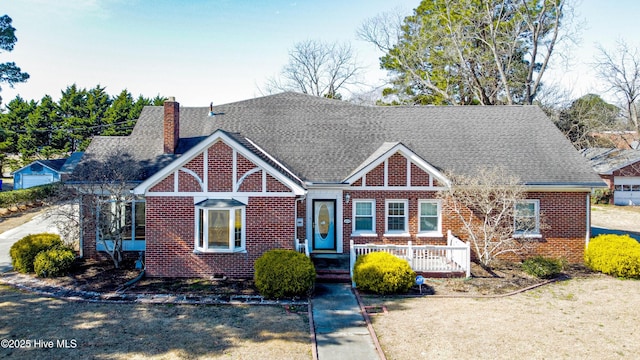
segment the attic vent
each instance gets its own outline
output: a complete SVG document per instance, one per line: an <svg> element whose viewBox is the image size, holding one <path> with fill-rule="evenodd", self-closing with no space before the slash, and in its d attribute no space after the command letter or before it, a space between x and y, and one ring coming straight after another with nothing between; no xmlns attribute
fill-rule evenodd
<svg viewBox="0 0 640 360"><path fill-rule="evenodd" d="M209 117L215 117L217 115L224 115L224 113L223 112L217 113L216 114L213 110L213 102L211 102L209 111L210 110L208 114Z"/></svg>

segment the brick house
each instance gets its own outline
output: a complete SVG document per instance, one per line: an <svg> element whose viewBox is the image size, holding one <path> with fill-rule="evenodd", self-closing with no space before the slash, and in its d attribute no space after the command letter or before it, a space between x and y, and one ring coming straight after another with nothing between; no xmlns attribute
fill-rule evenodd
<svg viewBox="0 0 640 360"><path fill-rule="evenodd" d="M145 107L130 137L95 137L84 156L98 162L116 148L140 164L145 170L131 190L137 197L126 214L134 235L124 248L130 250L145 250L146 276L169 277L252 276L254 262L264 251L274 248L294 249L297 239L307 239L310 253L349 253L349 243L385 243L443 244L448 230L458 232L460 224L444 216L436 192L449 184L446 172L470 174L480 167L502 166L522 179L529 191L525 205L538 220L542 212L550 225L533 233L539 254L567 257L571 262L580 262L589 233L589 202L591 189L604 184L539 108L534 106L448 107L374 107L293 93L284 93L208 108L181 107L172 98L162 107ZM82 246L84 256L97 257L96 230L84 228Z"/></svg>

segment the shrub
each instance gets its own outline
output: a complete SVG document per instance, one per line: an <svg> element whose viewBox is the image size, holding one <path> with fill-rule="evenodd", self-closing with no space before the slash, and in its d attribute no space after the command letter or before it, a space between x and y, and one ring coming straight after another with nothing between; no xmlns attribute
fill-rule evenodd
<svg viewBox="0 0 640 360"><path fill-rule="evenodd" d="M627 235L622 235L604 234L591 239L585 252L585 264L593 270L618 277L629 278L640 278L640 243Z"/></svg>
<svg viewBox="0 0 640 360"><path fill-rule="evenodd" d="M49 184L47 185L37 186L31 188L0 192L0 207L8 207L32 202L45 200L54 195L57 189L57 184Z"/></svg>
<svg viewBox="0 0 640 360"><path fill-rule="evenodd" d="M538 278L547 279L553 278L562 272L566 264L566 260L562 259L547 258L542 256L535 256L537 257L530 258L526 260L522 263L522 267L525 272L530 275L538 277Z"/></svg>
<svg viewBox="0 0 640 360"><path fill-rule="evenodd" d="M60 247L53 248L39 252L35 258L34 263L34 271L38 277L54 277L66 275L69 271L76 257L76 256L73 250L67 247L62 246Z"/></svg>
<svg viewBox="0 0 640 360"><path fill-rule="evenodd" d="M12 265L15 271L23 273L34 272L34 262L35 258L39 252L63 245L59 235L46 233L34 234L28 235L15 243L13 245L10 249L10 256L12 260Z"/></svg>
<svg viewBox="0 0 640 360"><path fill-rule="evenodd" d="M406 292L413 286L415 279L415 273L411 268L408 262L386 252L374 252L362 256L358 258L354 266L353 279L356 284L358 289L369 291L381 294L400 293Z"/></svg>
<svg viewBox="0 0 640 360"><path fill-rule="evenodd" d="M316 276L316 272L311 259L300 253L290 250L286 250L276 249L265 252L261 257L256 260L254 280L257 288L260 294L268 298L276 298L306 296L310 295L313 289Z"/></svg>
<svg viewBox="0 0 640 360"><path fill-rule="evenodd" d="M592 194L591 199L591 203L594 204L609 204L612 194L611 190L607 189L596 189Z"/></svg>

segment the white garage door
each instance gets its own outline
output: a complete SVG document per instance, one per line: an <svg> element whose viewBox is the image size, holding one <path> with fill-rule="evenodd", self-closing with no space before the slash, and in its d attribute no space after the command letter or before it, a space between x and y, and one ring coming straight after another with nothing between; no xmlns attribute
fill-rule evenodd
<svg viewBox="0 0 640 360"><path fill-rule="evenodd" d="M640 205L640 177L616 177L614 180L614 203L617 205Z"/></svg>
<svg viewBox="0 0 640 360"><path fill-rule="evenodd" d="M53 182L53 174L45 174L43 175L23 175L22 182L22 188L24 189L40 185L48 184Z"/></svg>

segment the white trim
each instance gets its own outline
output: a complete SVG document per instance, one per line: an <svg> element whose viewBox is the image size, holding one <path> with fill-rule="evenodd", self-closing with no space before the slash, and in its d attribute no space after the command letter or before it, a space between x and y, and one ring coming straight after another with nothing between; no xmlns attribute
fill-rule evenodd
<svg viewBox="0 0 640 360"><path fill-rule="evenodd" d="M386 192L391 191L435 191L446 190L446 187L428 187L422 186L418 187L394 186L385 187L381 186L367 186L365 187L353 186L346 189L359 190L382 191Z"/></svg>
<svg viewBox="0 0 640 360"><path fill-rule="evenodd" d="M212 198L210 197L219 198L236 198L240 196L267 197L294 197L297 195L292 192L269 192L265 193L261 192L153 192L147 194L147 196L160 197L181 197L179 196L188 197L199 197Z"/></svg>
<svg viewBox="0 0 640 360"><path fill-rule="evenodd" d="M406 171L406 185L407 187L411 187L411 161L408 160L410 159L406 159L407 168ZM433 178L431 177L433 176L429 175L429 179ZM432 186L432 185L431 181L429 185Z"/></svg>
<svg viewBox="0 0 640 360"><path fill-rule="evenodd" d="M271 165L260 158L240 144L221 130L217 131L163 168L134 188L133 193L139 195L148 194L149 190L169 175L198 156L199 154L204 153L205 157L204 165L205 175L208 171L208 164L207 149L219 141L221 141L250 161L269 172L275 179L281 182L287 187L291 189L293 194L300 195L304 195L305 189ZM299 180L292 172L287 169L256 145L248 139L247 140L287 172Z"/></svg>
<svg viewBox="0 0 640 360"><path fill-rule="evenodd" d="M179 190L179 177L178 175L179 169L172 173L173 179L173 191L176 192Z"/></svg>
<svg viewBox="0 0 640 360"><path fill-rule="evenodd" d="M402 144L399 143L385 152L376 159L372 161L347 177L344 182L350 185L374 169L382 163L386 163L389 158L395 154L398 153L405 157L409 163L413 163L424 171L430 175L430 187L433 185L432 180L434 176L443 183L446 187L450 186L450 182L443 173L438 170L408 148ZM385 187L387 187L388 175L387 167L385 164ZM365 187L365 183L363 179L363 187Z"/></svg>
<svg viewBox="0 0 640 360"><path fill-rule="evenodd" d="M593 184L585 184L584 186L568 185L563 185L559 184L553 185L524 185L526 192L590 192L595 188L606 188L608 187L603 180L601 186Z"/></svg>
<svg viewBox="0 0 640 360"><path fill-rule="evenodd" d="M313 200L336 200L335 216L336 238L336 253L343 253L343 236L344 216L343 212L344 208L343 197L343 189L310 189L307 194L306 198L305 221L306 228L305 231L306 237L312 244L313 234Z"/></svg>
<svg viewBox="0 0 640 360"><path fill-rule="evenodd" d="M209 182L208 175L208 151L204 151L202 152L203 156L203 169L202 167L203 175L203 182L207 188L204 189L204 191L208 191L208 186Z"/></svg>
<svg viewBox="0 0 640 360"><path fill-rule="evenodd" d="M388 157L384 160L383 165L384 163L383 170L383 185L384 187L388 187L389 186L388 182L389 178L388 180L389 175L388 170L389 165L388 164L389 157Z"/></svg>
<svg viewBox="0 0 640 360"><path fill-rule="evenodd" d="M263 171L262 170L260 167L256 167L250 170L249 170L241 176L241 178L237 180L237 181L234 185L234 192L238 192L239 188L247 177L259 171ZM235 166L234 168L234 173L235 171Z"/></svg>
<svg viewBox="0 0 640 360"><path fill-rule="evenodd" d="M417 228L417 237L443 237L442 228L442 201L439 199L418 199ZM421 221L421 204L435 204L437 208L437 229L432 231L420 231Z"/></svg>
<svg viewBox="0 0 640 360"><path fill-rule="evenodd" d="M246 205L240 206L234 206L222 208L208 208L194 205L194 248L193 252L197 254L204 253L231 253L246 252L246 230L247 226L246 219ZM216 248L214 249L208 248L208 212L211 211L228 211L229 220L229 239L228 248ZM236 210L240 210L241 222L242 227L241 232L241 243L240 247L235 247L235 214ZM207 228L203 230L203 246L199 247L199 228L206 225ZM201 209L203 212L203 225L200 224L200 218L199 213Z"/></svg>
<svg viewBox="0 0 640 360"><path fill-rule="evenodd" d="M352 207L352 215L351 219L352 229L351 236L356 237L358 236L363 237L368 237L377 236L376 229L376 203L375 199L351 199ZM356 203L370 203L372 206L371 212L372 211L371 217L372 217L372 230L363 230L359 231L355 229L356 223Z"/></svg>
<svg viewBox="0 0 640 360"><path fill-rule="evenodd" d="M234 192L238 192L237 191L239 187L237 184L239 180L237 178L237 152L235 148L232 148L232 188Z"/></svg>
<svg viewBox="0 0 640 360"><path fill-rule="evenodd" d="M202 180L195 172L187 168L183 167L182 166L179 170L193 176L197 181L200 186L201 189L204 193L206 190L204 184ZM176 191L180 190L179 189L179 184L177 180L176 181ZM177 179L180 176L176 176Z"/></svg>
<svg viewBox="0 0 640 360"><path fill-rule="evenodd" d="M408 199L385 199L385 211L384 215L385 223L385 231L384 236L394 237L395 236L410 236L409 227L409 203ZM389 230L389 226L388 222L389 216L389 203L404 203L404 230L401 231L397 230ZM397 215L393 217L398 217Z"/></svg>

